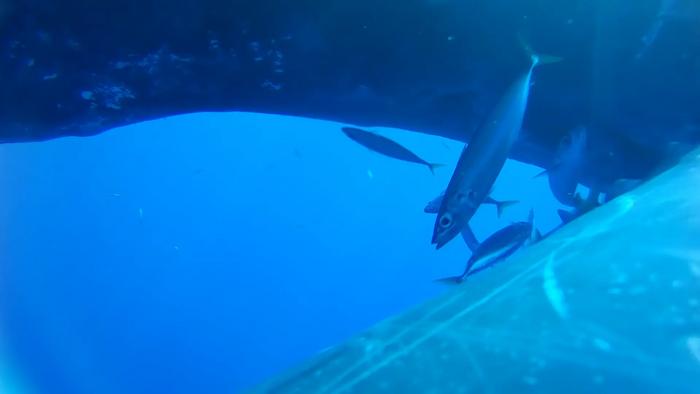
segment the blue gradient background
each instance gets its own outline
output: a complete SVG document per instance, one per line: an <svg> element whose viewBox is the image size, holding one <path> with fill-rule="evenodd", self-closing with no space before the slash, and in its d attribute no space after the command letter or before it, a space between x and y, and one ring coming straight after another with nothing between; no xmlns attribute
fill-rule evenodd
<svg viewBox="0 0 700 394"><path fill-rule="evenodd" d="M7 381L10 369L31 393L211 393L240 391L386 318L447 290L431 280L461 272L470 252L459 238L437 252L430 244L434 216L423 213L424 204L445 189L463 144L402 130L373 129L404 144L427 160L447 164L432 176L426 167L388 159L357 145L339 131L340 124L298 118L240 113L187 115L134 125L89 138L67 138L40 143L0 145L0 349L5 357L0 367ZM545 232L558 224L557 207L544 178L531 179L540 169L509 161L495 185L495 198L521 200L498 221L493 206L484 206L471 222L479 239L512 221L525 219L531 206L535 209L537 226Z"/></svg>

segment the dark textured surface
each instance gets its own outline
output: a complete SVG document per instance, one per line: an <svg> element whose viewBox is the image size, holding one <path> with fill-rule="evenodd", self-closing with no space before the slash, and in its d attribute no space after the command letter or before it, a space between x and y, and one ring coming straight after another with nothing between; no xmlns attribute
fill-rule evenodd
<svg viewBox="0 0 700 394"><path fill-rule="evenodd" d="M700 141L700 22L692 0L673 1L673 17L659 16L660 1L586 0L528 0L454 1L446 0L368 1L205 0L196 2L155 0L98 1L76 0L5 0L0 2L0 142L34 141L69 135L90 135L125 124L186 112L235 110L298 115L364 126L390 126L466 140L500 93L528 63L516 37L521 34L538 51L562 56L566 61L536 70L523 139L513 152L513 158L546 167L561 136L578 123L591 129L590 167L586 172L585 183L605 185L617 177L645 177L668 155ZM642 41L662 18L661 27L649 46Z"/></svg>

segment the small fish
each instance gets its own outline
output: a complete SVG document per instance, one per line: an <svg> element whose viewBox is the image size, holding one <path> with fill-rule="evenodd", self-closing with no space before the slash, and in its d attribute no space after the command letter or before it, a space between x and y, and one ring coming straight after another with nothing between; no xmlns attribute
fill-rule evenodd
<svg viewBox="0 0 700 394"><path fill-rule="evenodd" d="M581 177L586 158L587 132L586 128L578 126L565 135L560 142L556 153L553 166L549 169L544 171L536 176L547 175L550 188L555 198L561 203L568 206L575 206L576 202L574 198L579 181Z"/></svg>
<svg viewBox="0 0 700 394"><path fill-rule="evenodd" d="M140 219L143 219L143 215L144 213L142 208L139 208L138 211L138 215Z"/></svg>
<svg viewBox="0 0 700 394"><path fill-rule="evenodd" d="M513 82L500 99L483 124L473 135L470 142L464 147L455 170L446 189L434 226L432 242L439 249L455 237L468 223L479 207L489 194L496 179L510 154L511 148L518 138L526 109L533 70L539 64L553 63L561 59L545 56L539 56L531 53L531 66Z"/></svg>
<svg viewBox="0 0 700 394"><path fill-rule="evenodd" d="M483 204L491 204L495 206L497 210L497 217L500 218L505 210L507 208L520 202L516 200L500 201L493 198L489 195L483 202ZM444 197L445 192L444 190L441 194L426 204L424 208L424 213L434 214L438 213L441 204Z"/></svg>
<svg viewBox="0 0 700 394"><path fill-rule="evenodd" d="M434 169L443 166L443 164L434 163L430 163L424 160L406 148L392 140L374 133L353 127L343 127L341 130L351 139L369 149L380 154L393 158L404 161L416 163L424 165L434 174Z"/></svg>
<svg viewBox="0 0 700 394"><path fill-rule="evenodd" d="M468 277L492 266L512 255L529 241L537 240L538 231L534 231L533 215L531 211L529 220L526 222L516 222L497 231L481 243L474 251L467 263L465 270L461 275L443 278L436 280L439 282L455 284L461 283Z"/></svg>

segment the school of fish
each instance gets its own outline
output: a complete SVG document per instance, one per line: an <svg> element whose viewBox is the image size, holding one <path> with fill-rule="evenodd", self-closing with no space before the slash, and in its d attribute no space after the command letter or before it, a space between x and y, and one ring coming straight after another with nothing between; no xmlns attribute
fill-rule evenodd
<svg viewBox="0 0 700 394"><path fill-rule="evenodd" d="M493 186L511 152L512 147L518 140L526 110L534 71L537 66L560 62L559 57L539 55L524 47L530 57L529 66L514 80L501 96L481 126L474 134L470 142L464 146L447 187L441 194L426 204L424 212L436 215L431 242L438 250L460 234L471 252L464 271L459 275L436 280L442 283L460 284L472 275L505 260L520 249L543 238L534 224L534 212L530 212L529 220L514 223L499 229L480 243L468 223L482 204L495 205L499 219L505 209L519 201L499 201L492 197ZM578 190L587 156L588 136L586 127L582 125L571 130L561 139L553 162L539 176L547 176L550 189L557 200L569 208L557 210L563 225L600 205L601 191L592 187L585 198ZM373 132L353 127L343 127L342 131L352 140L373 151L388 157L425 166L433 173L440 164L429 162L393 140ZM603 203L638 186L643 181L636 179L619 179L606 187Z"/></svg>

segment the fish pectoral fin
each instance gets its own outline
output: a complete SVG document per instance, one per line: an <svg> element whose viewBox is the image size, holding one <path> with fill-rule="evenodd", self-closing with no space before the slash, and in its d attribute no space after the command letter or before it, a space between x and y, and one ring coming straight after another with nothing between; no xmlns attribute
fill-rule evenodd
<svg viewBox="0 0 700 394"><path fill-rule="evenodd" d="M509 207L519 203L519 201L517 200L510 200L508 201L502 201L496 202L497 216L500 220L504 211Z"/></svg>
<svg viewBox="0 0 700 394"><path fill-rule="evenodd" d="M546 175L548 175L550 170L546 169L533 176L532 179L536 179L542 177Z"/></svg>
<svg viewBox="0 0 700 394"><path fill-rule="evenodd" d="M561 167L561 163L557 160L558 161L554 164L553 164L551 168L547 169L544 170L535 175L532 179L536 179L541 177L545 175L549 175L550 173L555 172Z"/></svg>
<svg viewBox="0 0 700 394"><path fill-rule="evenodd" d="M458 275L460 276L452 276L441 278L434 280L434 282L439 283L441 283L449 285L458 285L464 282L464 276Z"/></svg>
<svg viewBox="0 0 700 394"><path fill-rule="evenodd" d="M531 208L528 215L528 223L533 224L534 224L534 217L535 213L534 212L534 208Z"/></svg>
<svg viewBox="0 0 700 394"><path fill-rule="evenodd" d="M472 253L479 247L479 242L469 225L467 223L460 233L463 239L468 247Z"/></svg>

